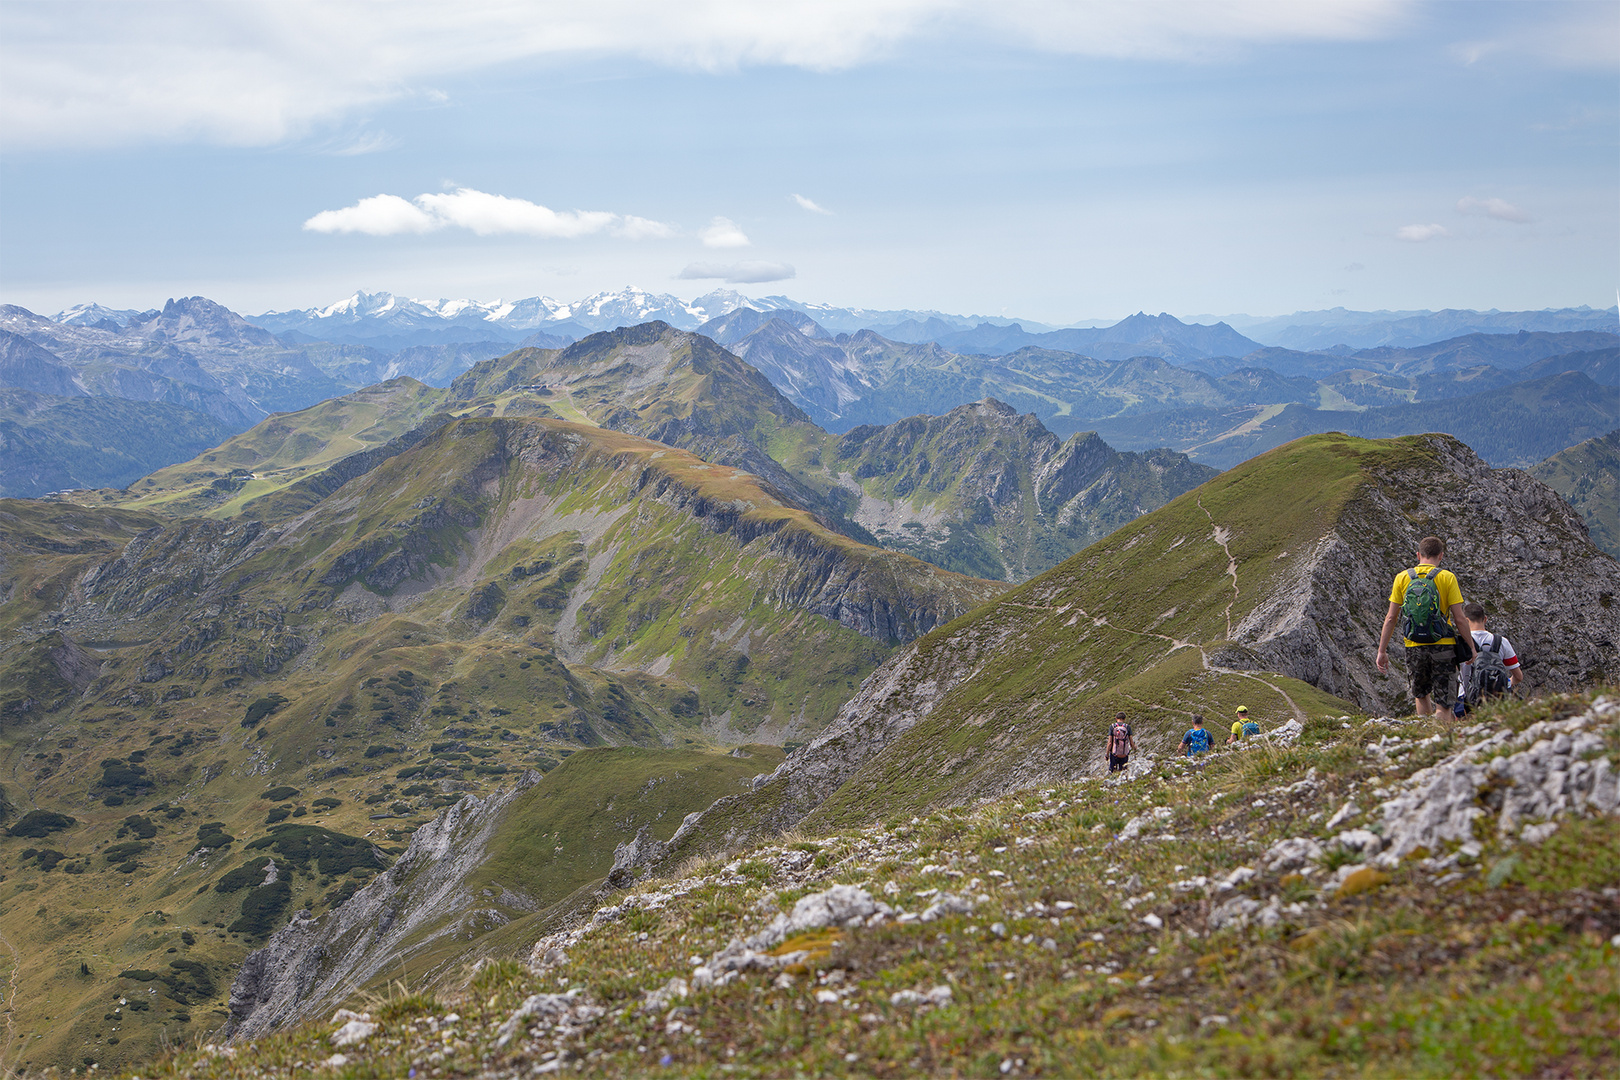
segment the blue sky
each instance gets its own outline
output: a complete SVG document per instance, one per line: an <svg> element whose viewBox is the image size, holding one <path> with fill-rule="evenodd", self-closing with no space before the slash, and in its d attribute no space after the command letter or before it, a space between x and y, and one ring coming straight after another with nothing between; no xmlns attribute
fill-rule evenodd
<svg viewBox="0 0 1620 1080"><path fill-rule="evenodd" d="M1605 3L977 3L955 0L533 4L36 4L0 3L0 299L47 313L83 301L142 308L198 292L248 313L329 303L361 287L420 297L577 297L627 285L689 297L722 286L844 305L1022 316L1055 324L1148 312L1277 314L1309 308L1517 308L1614 303L1620 276L1620 5Z"/></svg>

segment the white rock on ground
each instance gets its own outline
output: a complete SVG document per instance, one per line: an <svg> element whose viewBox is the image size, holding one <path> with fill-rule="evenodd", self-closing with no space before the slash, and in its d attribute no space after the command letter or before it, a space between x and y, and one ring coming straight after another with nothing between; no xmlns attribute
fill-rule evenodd
<svg viewBox="0 0 1620 1080"><path fill-rule="evenodd" d="M1612 815L1620 802L1620 777L1605 754L1605 737L1587 729L1620 720L1620 704L1606 697L1597 699L1586 713L1568 720L1538 722L1520 733L1498 732L1411 776L1396 796L1381 804L1385 848L1376 861L1390 867L1421 847L1434 851L1444 843L1472 840L1474 820L1487 814L1481 803L1497 812L1497 831L1502 837L1539 841L1554 831L1544 826L1560 816L1588 811ZM1528 747L1508 756L1496 752L1486 765L1477 759L1513 745ZM1525 832L1526 822L1539 822Z"/></svg>

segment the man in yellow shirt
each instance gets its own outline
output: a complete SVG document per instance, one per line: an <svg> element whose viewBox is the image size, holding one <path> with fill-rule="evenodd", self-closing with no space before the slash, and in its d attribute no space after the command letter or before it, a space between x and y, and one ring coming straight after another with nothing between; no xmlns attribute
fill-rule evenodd
<svg viewBox="0 0 1620 1080"><path fill-rule="evenodd" d="M1239 706L1236 711L1237 717L1231 727L1231 733L1226 741L1226 745L1231 745L1247 737L1258 735L1260 731L1258 724L1251 720L1247 706Z"/></svg>
<svg viewBox="0 0 1620 1080"><path fill-rule="evenodd" d="M1388 647L1400 620L1410 684L1418 716L1428 716L1442 708L1449 709L1456 680L1456 644L1459 638L1466 642L1471 658L1476 650L1470 624L1464 612L1461 591L1454 573L1439 568L1446 547L1441 539L1431 536L1420 541L1417 552L1418 565L1395 576L1377 651L1376 666L1381 673L1389 670Z"/></svg>

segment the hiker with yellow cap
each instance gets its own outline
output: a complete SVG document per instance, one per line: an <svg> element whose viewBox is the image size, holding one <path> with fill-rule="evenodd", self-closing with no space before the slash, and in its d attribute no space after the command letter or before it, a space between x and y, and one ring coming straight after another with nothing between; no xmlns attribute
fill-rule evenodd
<svg viewBox="0 0 1620 1080"><path fill-rule="evenodd" d="M1231 727L1231 732L1225 744L1230 745L1243 739L1260 734L1260 729L1257 723L1250 719L1248 710L1246 706L1239 706L1236 711L1237 717Z"/></svg>

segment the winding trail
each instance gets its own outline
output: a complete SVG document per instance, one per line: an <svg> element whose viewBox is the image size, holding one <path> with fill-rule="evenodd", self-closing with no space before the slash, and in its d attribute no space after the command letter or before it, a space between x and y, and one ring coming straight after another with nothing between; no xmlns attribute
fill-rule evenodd
<svg viewBox="0 0 1620 1080"><path fill-rule="evenodd" d="M1230 532L1216 523L1211 513L1203 506L1200 494L1197 498L1197 504L1209 520L1212 527L1211 539L1222 548L1228 559L1227 574L1232 578L1233 597L1225 609L1226 635L1229 640L1232 632L1231 621L1231 612L1240 594L1237 570L1237 563L1229 548Z"/></svg>
<svg viewBox="0 0 1620 1080"><path fill-rule="evenodd" d="M14 1019L22 965L20 952L0 933L0 942L11 955L11 968L6 978L6 994L0 1001L4 1006L5 1030L5 1044L0 1049L0 1076L11 1077L21 1075L6 1065L5 1060L13 1050L17 1039Z"/></svg>

